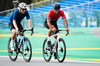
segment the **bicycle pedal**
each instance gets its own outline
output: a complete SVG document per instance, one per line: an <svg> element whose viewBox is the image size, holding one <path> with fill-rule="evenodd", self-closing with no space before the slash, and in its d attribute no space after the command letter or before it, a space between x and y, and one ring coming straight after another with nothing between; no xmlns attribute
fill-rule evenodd
<svg viewBox="0 0 100 66"><path fill-rule="evenodd" d="M28 53L24 54L26 57L27 54Z"/></svg>
<svg viewBox="0 0 100 66"><path fill-rule="evenodd" d="M29 48L28 47L24 50L27 50L29 53Z"/></svg>
<svg viewBox="0 0 100 66"><path fill-rule="evenodd" d="M44 52L44 54L47 54L47 52Z"/></svg>
<svg viewBox="0 0 100 66"><path fill-rule="evenodd" d="M43 53L46 54L48 56L47 50L46 52Z"/></svg>
<svg viewBox="0 0 100 66"><path fill-rule="evenodd" d="M15 51L17 51L16 47L14 50Z"/></svg>
<svg viewBox="0 0 100 66"><path fill-rule="evenodd" d="M50 51L50 48L46 48L46 50Z"/></svg>
<svg viewBox="0 0 100 66"><path fill-rule="evenodd" d="M19 51L17 52L22 54L22 51Z"/></svg>
<svg viewBox="0 0 100 66"><path fill-rule="evenodd" d="M10 53L14 52L12 51L14 50L10 50Z"/></svg>
<svg viewBox="0 0 100 66"><path fill-rule="evenodd" d="M59 51L63 52L63 48L62 47Z"/></svg>
<svg viewBox="0 0 100 66"><path fill-rule="evenodd" d="M26 51L24 51L23 54L26 55L27 55Z"/></svg>

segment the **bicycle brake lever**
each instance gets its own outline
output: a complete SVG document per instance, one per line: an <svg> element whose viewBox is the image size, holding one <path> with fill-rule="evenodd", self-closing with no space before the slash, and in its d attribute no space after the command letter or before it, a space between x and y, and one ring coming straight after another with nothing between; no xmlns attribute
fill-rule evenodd
<svg viewBox="0 0 100 66"><path fill-rule="evenodd" d="M64 35L67 36L69 34Z"/></svg>
<svg viewBox="0 0 100 66"><path fill-rule="evenodd" d="M34 31L32 31L31 36L33 35Z"/></svg>
<svg viewBox="0 0 100 66"><path fill-rule="evenodd" d="M69 33L68 30L66 36L70 34Z"/></svg>
<svg viewBox="0 0 100 66"><path fill-rule="evenodd" d="M34 32L32 27L31 32L31 36L32 36Z"/></svg>

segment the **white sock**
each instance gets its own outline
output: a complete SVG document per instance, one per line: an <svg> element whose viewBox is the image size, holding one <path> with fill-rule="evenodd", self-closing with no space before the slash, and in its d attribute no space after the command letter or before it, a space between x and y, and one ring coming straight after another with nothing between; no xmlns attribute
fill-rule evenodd
<svg viewBox="0 0 100 66"><path fill-rule="evenodd" d="M50 41L50 38L49 35L47 41Z"/></svg>
<svg viewBox="0 0 100 66"><path fill-rule="evenodd" d="M11 40L11 46L15 45L14 44L14 40Z"/></svg>

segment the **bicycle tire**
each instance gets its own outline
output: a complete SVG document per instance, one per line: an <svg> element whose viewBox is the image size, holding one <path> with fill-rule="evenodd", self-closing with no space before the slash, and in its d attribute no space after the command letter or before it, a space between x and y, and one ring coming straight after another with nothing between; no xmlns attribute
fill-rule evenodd
<svg viewBox="0 0 100 66"><path fill-rule="evenodd" d="M47 41L47 38L46 38L43 43L43 56L45 61L48 62L50 61L52 56L50 52L50 57L49 55L48 60L45 56L45 54L48 52L45 52L45 48L46 50L45 46ZM48 55L48 54L47 53L47 55Z"/></svg>
<svg viewBox="0 0 100 66"><path fill-rule="evenodd" d="M27 41L28 43L28 47L29 45L28 50L27 49L26 47L25 50L26 53L26 49L27 50L27 54L26 55L25 55L23 51L24 51L25 42L24 41L24 46L22 42L22 54L25 61L28 62L31 60L32 54L32 48L31 43L29 39L25 37L24 40L25 41ZM27 55L28 55L29 52L29 57L25 56Z"/></svg>
<svg viewBox="0 0 100 66"><path fill-rule="evenodd" d="M11 59L12 61L16 61L17 58L18 56L18 53L16 51L11 51L11 48L10 47L11 38L10 37L8 42L8 54L10 59ZM15 57L14 56L12 57L11 54L14 54L14 52L15 52L16 55L15 55ZM16 38L15 40L17 40ZM15 42L16 45L16 42ZM14 57L14 58L13 57Z"/></svg>
<svg viewBox="0 0 100 66"><path fill-rule="evenodd" d="M61 49L58 48L60 45L60 43L57 44L59 44L57 48L56 48L56 52L57 60L62 63L65 59L66 55L66 46L64 40L61 38L59 38L59 42L63 42L62 43L64 47L65 48L59 48ZM63 52L64 52L64 55L61 60L60 57L58 53L58 51ZM58 49L58 50L57 51L57 49Z"/></svg>

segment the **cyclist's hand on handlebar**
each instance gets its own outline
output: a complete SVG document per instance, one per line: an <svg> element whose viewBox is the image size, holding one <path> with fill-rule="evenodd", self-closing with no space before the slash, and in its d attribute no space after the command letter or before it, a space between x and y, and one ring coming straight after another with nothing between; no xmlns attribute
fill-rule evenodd
<svg viewBox="0 0 100 66"><path fill-rule="evenodd" d="M69 33L69 28L67 28L66 29Z"/></svg>
<svg viewBox="0 0 100 66"><path fill-rule="evenodd" d="M52 31L56 31L58 29L54 28L53 27Z"/></svg>
<svg viewBox="0 0 100 66"><path fill-rule="evenodd" d="M33 28L28 28L32 31L33 31Z"/></svg>
<svg viewBox="0 0 100 66"><path fill-rule="evenodd" d="M69 28L66 28L67 32L66 36L69 35Z"/></svg>
<svg viewBox="0 0 100 66"><path fill-rule="evenodd" d="M31 32L31 36L34 32L32 27L31 29L30 29L32 33Z"/></svg>
<svg viewBox="0 0 100 66"><path fill-rule="evenodd" d="M32 30L31 26L29 29Z"/></svg>

